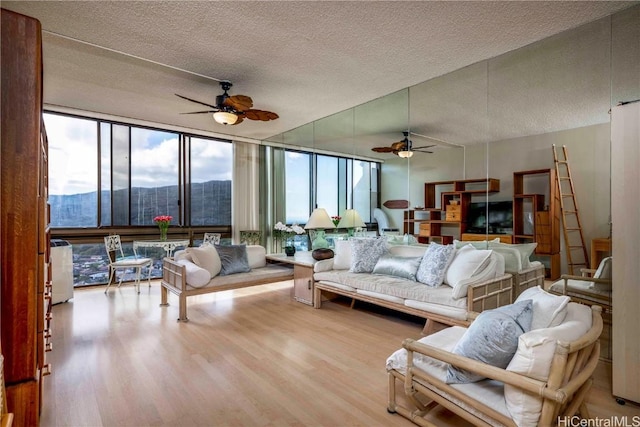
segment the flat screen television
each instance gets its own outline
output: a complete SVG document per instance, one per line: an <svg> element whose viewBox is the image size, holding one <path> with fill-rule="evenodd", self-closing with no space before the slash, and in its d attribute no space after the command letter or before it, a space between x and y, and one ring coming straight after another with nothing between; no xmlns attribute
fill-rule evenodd
<svg viewBox="0 0 640 427"><path fill-rule="evenodd" d="M470 203L467 215L467 232L480 234L484 233L493 234L512 234L513 230L513 210L512 201L498 201L489 203L488 213L486 202Z"/></svg>

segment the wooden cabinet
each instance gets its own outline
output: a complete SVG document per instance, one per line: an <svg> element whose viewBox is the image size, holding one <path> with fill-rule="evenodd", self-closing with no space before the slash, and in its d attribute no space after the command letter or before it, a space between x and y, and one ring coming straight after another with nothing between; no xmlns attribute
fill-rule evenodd
<svg viewBox="0 0 640 427"><path fill-rule="evenodd" d="M50 299L49 242L47 192L47 142L42 121L42 72L41 27L37 20L2 9L1 13L2 111L1 122L0 171L1 192L0 205L0 254L2 261L0 276L0 311L1 341L4 358L4 374L8 412L14 413L14 424L20 426L38 425L42 399L42 376L49 372L45 355L50 346L50 330L47 326L50 315Z"/></svg>
<svg viewBox="0 0 640 427"><path fill-rule="evenodd" d="M418 240L422 243L435 242L443 244L451 243L454 238L461 238L462 234L466 232L468 210L474 196L483 195L499 192L500 188L500 180L492 178L483 178L464 180L429 182L425 184L425 205L423 209L405 211L404 222L404 233L415 234L415 225L418 224ZM423 216L416 217L417 212L424 212Z"/></svg>
<svg viewBox="0 0 640 427"><path fill-rule="evenodd" d="M513 199L513 243L528 243L537 242L534 258L538 258L545 264L546 276L551 279L557 279L560 275L560 204L555 179L555 169L540 169L514 172L513 185L514 190Z"/></svg>
<svg viewBox="0 0 640 427"><path fill-rule="evenodd" d="M313 266L311 266L300 264L294 264L294 299L299 302L310 305L313 305Z"/></svg>

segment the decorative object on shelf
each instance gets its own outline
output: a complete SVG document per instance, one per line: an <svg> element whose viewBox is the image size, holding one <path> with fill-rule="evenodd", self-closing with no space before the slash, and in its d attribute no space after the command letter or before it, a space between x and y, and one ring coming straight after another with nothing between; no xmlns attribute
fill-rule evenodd
<svg viewBox="0 0 640 427"><path fill-rule="evenodd" d="M343 214L341 219L337 225L338 228L347 228L349 237L353 237L355 228L361 228L366 226L359 214L355 209L347 209Z"/></svg>
<svg viewBox="0 0 640 427"><path fill-rule="evenodd" d="M312 213L304 228L308 230L315 230L316 234L312 242L312 249L328 248L329 244L325 238L325 229L334 229L335 226L332 220L324 208L316 208Z"/></svg>
<svg viewBox="0 0 640 427"><path fill-rule="evenodd" d="M173 218L169 215L158 215L160 216L156 216L153 220L158 226L160 230L160 240L162 241L166 241L167 239L167 233L169 226L170 223Z"/></svg>
<svg viewBox="0 0 640 427"><path fill-rule="evenodd" d="M312 251L312 255L313 259L318 260L322 260L329 259L333 258L334 254L333 250L332 250L328 248L320 248Z"/></svg>
<svg viewBox="0 0 640 427"><path fill-rule="evenodd" d="M338 227L338 225L340 222L342 218L343 217L336 215L338 216L332 216L331 219L335 226Z"/></svg>
<svg viewBox="0 0 640 427"><path fill-rule="evenodd" d="M249 245L260 245L262 234L261 230L240 230L240 244L245 243Z"/></svg>
<svg viewBox="0 0 640 427"><path fill-rule="evenodd" d="M292 226L288 226L279 221L274 227L274 231L273 235L276 240L283 249L288 256L292 256L295 252L295 248L293 238L296 235L304 234L306 230L297 224L293 224Z"/></svg>
<svg viewBox="0 0 640 427"><path fill-rule="evenodd" d="M405 200L388 200L383 203L384 208L385 207L391 209L405 209L409 207L409 201Z"/></svg>

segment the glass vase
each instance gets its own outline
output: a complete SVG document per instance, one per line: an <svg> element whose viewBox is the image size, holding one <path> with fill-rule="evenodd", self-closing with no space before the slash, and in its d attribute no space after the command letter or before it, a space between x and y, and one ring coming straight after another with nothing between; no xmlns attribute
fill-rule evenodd
<svg viewBox="0 0 640 427"><path fill-rule="evenodd" d="M166 241L167 239L167 234L168 228L162 228L161 226L160 231L160 240L162 241Z"/></svg>

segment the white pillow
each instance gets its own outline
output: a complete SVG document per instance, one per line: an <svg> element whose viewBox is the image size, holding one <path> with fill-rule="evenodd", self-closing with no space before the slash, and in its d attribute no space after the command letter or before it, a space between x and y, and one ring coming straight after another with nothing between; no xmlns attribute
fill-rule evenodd
<svg viewBox="0 0 640 427"><path fill-rule="evenodd" d="M211 278L209 273L206 269L199 267L195 264L185 259L181 259L176 261L177 263L186 266L186 280L187 284L195 288L201 288L208 284Z"/></svg>
<svg viewBox="0 0 640 427"><path fill-rule="evenodd" d="M533 318L531 330L553 327L559 325L564 321L566 314L566 307L570 300L569 296L554 295L545 291L539 286L528 289L522 292L516 300L516 302L529 299L533 300Z"/></svg>
<svg viewBox="0 0 640 427"><path fill-rule="evenodd" d="M516 244L507 244L499 242L489 242L489 248L492 249L500 247L513 248L519 251L521 259L521 268L526 269L531 267L531 262L529 258L535 250L537 246L537 242L532 243Z"/></svg>
<svg viewBox="0 0 640 427"><path fill-rule="evenodd" d="M569 342L578 339L590 329L592 324L592 315L591 310L588 306L575 303L569 303L566 308L566 318L560 325L550 328L539 329L524 333L519 337L517 350L506 370L519 373L545 382L548 378L552 359L555 352L557 341ZM540 397L533 395L515 387L505 384L504 393L507 409L517 426L537 426L541 412L542 402Z"/></svg>
<svg viewBox="0 0 640 427"><path fill-rule="evenodd" d="M346 270L350 269L351 265L351 246L349 240L335 240L335 246L333 262L333 270Z"/></svg>
<svg viewBox="0 0 640 427"><path fill-rule="evenodd" d="M188 254L190 254L195 265L205 269L209 272L211 279L220 273L222 266L220 258L215 247L210 245L205 245L200 247L191 247L187 249Z"/></svg>
<svg viewBox="0 0 640 427"><path fill-rule="evenodd" d="M470 245L466 245L456 251L455 255L445 273L444 283L448 284L449 286L454 287L460 282L470 278L477 272L481 271L491 254L492 250L479 250Z"/></svg>

